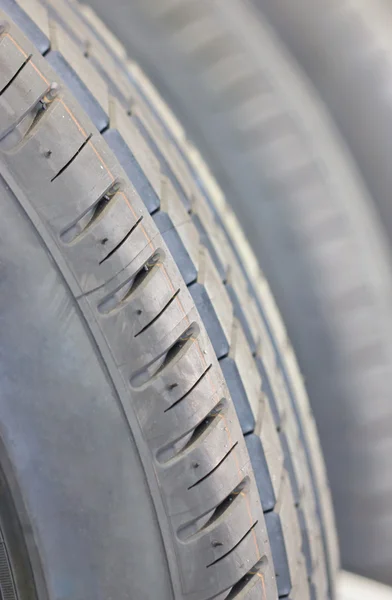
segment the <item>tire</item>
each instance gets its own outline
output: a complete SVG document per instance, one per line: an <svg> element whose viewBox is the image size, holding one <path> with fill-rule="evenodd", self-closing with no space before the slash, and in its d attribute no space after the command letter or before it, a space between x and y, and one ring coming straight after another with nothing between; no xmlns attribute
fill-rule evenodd
<svg viewBox="0 0 392 600"><path fill-rule="evenodd" d="M16 524L15 533L1 532L0 591L7 600L46 599L100 600L134 598L142 600L275 599L280 595L295 600L333 598L338 557L329 492L315 427L290 345L266 283L223 196L195 149L186 141L182 129L134 64L130 70L122 47L89 10L57 0L48 6L34 1L0 0L0 176L2 215L0 226L1 266L1 347L0 458L7 499ZM0 504L0 524L8 522L4 506Z"/></svg>
<svg viewBox="0 0 392 600"><path fill-rule="evenodd" d="M390 85L392 74L391 2L380 0L362 0L355 2L336 0L301 0L294 3L283 0L254 0L254 4L269 20L317 89L318 93L329 109L345 139L371 193L370 201L381 219L390 245L392 241L392 212L390 198L392 186L392 174L390 166L390 142L392 134L392 104L390 98ZM392 559L392 479L388 456L392 450L391 410L388 359L384 357L384 374L377 376L371 388L363 388L356 400L361 408L355 419L347 423L342 452L351 456L349 465L350 487L348 493L341 481L342 473L327 440L333 436L334 428L320 420L320 431L326 453L332 453L327 465L337 506L343 564L346 568L392 585L391 563ZM351 398L343 395L339 402L352 402ZM377 398L378 411L374 411L372 398ZM375 370L376 365L368 364L365 368ZM372 319L376 323L379 317L375 312ZM381 320L376 327L384 326Z"/></svg>
<svg viewBox="0 0 392 600"><path fill-rule="evenodd" d="M389 400L392 371L392 318L390 253L387 240L366 186L337 128L311 84L258 11L235 1L147 0L117 1L115 12L104 2L89 0L139 61L186 126L187 132L203 153L236 213L264 271L287 328L304 377L319 428L332 489L345 567L361 571L360 565L373 563L372 574L376 575L376 564L390 565L392 557L389 551L389 507L384 502L389 493L389 472L391 405ZM377 450L373 450L376 436L381 440ZM291 3L293 12L299 3ZM373 117L366 123L371 129Z"/></svg>

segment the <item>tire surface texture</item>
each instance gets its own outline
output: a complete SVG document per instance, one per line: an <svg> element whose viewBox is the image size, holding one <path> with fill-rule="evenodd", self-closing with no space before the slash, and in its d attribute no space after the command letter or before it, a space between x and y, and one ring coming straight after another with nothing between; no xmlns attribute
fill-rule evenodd
<svg viewBox="0 0 392 600"><path fill-rule="evenodd" d="M179 125L134 63L128 63L124 50L90 10L62 0L50 2L0 0L0 180L2 211L0 234L2 252L1 305L1 461L25 537L38 598L85 600L113 598L215 600L288 598L298 600L333 598L338 559L331 503L315 427L294 356L267 285L224 197ZM6 598L30 597L14 576L15 587ZM9 548L6 564L17 573L17 561ZM0 584L3 595L7 581L0 572Z"/></svg>
<svg viewBox="0 0 392 600"><path fill-rule="evenodd" d="M255 5L271 23L312 82L335 120L353 155L371 194L369 201L373 204L384 227L390 247L392 242L392 207L391 203L392 173L390 162L392 131L392 103L390 93L392 74L392 8L389 0L300 0L294 3L283 0L254 0ZM341 483L342 476L335 453L331 452L327 440L333 433L333 427L320 421L320 431L326 453L331 455L328 466L337 505L343 566L369 577L392 585L392 474L389 457L392 451L392 409L390 401L390 374L389 355L384 358L384 366L369 364L375 358L370 356L365 370L372 370L378 366L378 373L371 388L356 389L355 404L361 408L355 420L348 422L341 450L350 456L350 489ZM383 321L375 311L372 319L376 328L382 329ZM348 395L340 401L354 403ZM387 387L383 386L384 377Z"/></svg>
<svg viewBox="0 0 392 600"><path fill-rule="evenodd" d="M310 67L326 85L337 73L342 75L322 98L261 12L234 0L207 2L201 0L117 1L115 13L99 0L90 2L134 54L186 125L187 131L207 159L243 227L271 287L291 339L315 413L331 483L345 567L366 573L383 578L391 563L390 528L390 448L392 353L392 281L388 240L371 196L370 180L362 163L356 164L339 129L325 106L324 99L338 93L347 119L344 124L359 141L353 154L364 153L375 174L384 166L376 185L383 186L392 175L388 164L391 138L387 99L389 93L381 94L375 111L367 100L381 90L376 83L382 78L384 92L389 87L389 16L383 11L384 35L364 37L376 22L370 13L379 11L380 3L348 2L314 2L308 14L299 10L309 3L272 0L268 4L271 12L288 10L287 28L298 27L297 43L315 42L306 55ZM334 36L325 55L314 47L333 31ZM369 5L369 20L358 15L365 4ZM361 75L371 71L372 85ZM305 19L314 17L321 30ZM350 53L343 52L350 41ZM345 93L352 83L354 92ZM388 183L386 198L390 206Z"/></svg>

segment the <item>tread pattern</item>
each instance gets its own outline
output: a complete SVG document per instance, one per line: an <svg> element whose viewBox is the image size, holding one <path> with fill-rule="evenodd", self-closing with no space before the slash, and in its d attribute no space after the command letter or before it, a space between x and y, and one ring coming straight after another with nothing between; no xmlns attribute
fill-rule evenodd
<svg viewBox="0 0 392 600"><path fill-rule="evenodd" d="M333 582L328 581L316 489L324 498L321 526L334 528L315 428L288 341L264 281L229 208L177 122L148 85L135 64L124 68L125 52L90 10L60 0L41 5L39 12L25 0L18 23L30 39L33 20L50 42L43 58L12 23L0 37L0 79L7 88L0 97L4 109L0 122L0 152L10 174L34 200L34 207L66 261L83 312L94 315L118 369L131 388L137 419L152 453L176 545L184 598L195 599L276 598L266 526L271 544L279 596L302 600L332 597ZM304 440L293 405L293 400L308 430ZM315 476L309 465L309 451L319 470ZM230 235L242 252L241 258L230 243ZM53 203L53 197L67 197L67 203ZM249 454L256 476L249 465Z"/></svg>

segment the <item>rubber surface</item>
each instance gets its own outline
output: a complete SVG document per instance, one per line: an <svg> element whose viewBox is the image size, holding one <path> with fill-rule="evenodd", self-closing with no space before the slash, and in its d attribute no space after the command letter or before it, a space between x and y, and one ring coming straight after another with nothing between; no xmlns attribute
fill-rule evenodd
<svg viewBox="0 0 392 600"><path fill-rule="evenodd" d="M390 518L385 500L389 487L389 459L390 389L392 357L392 317L390 257L388 244L366 186L341 136L317 93L265 20L239 2L176 1L116 3L116 13L97 0L92 3L142 63L186 125L188 133L203 152L237 214L265 272L293 342L319 424L332 483L346 566L352 568L373 555L375 563L382 560ZM369 52L356 36L352 43L359 51L382 62L385 55ZM355 96L355 107L364 107L366 95L362 89ZM379 112L365 119L367 129L381 118ZM302 15L297 3L290 3L298 24ZM317 28L306 27L306 37L317 36ZM328 33L320 10L318 17L324 36ZM366 125L356 124L356 136L362 135ZM355 545L355 559L349 562L348 551ZM345 3L340 3L337 15L345 15ZM378 449L372 452L375 437L381 437ZM356 112L352 102L347 110L353 119ZM313 51L307 55L315 61L322 59ZM333 89L344 95L345 84ZM319 70L319 77L326 77L327 67ZM390 565L388 553L380 564ZM289 5L271 1L270 7ZM375 160L375 153L368 151L369 160ZM372 69L375 79L380 71ZM332 42L330 49L340 46Z"/></svg>
<svg viewBox="0 0 392 600"><path fill-rule="evenodd" d="M390 98L390 85L392 74L392 12L390 2L382 0L336 1L308 0L292 3L281 0L255 0L254 4L267 16L316 87L320 96L328 107L346 140L371 193L370 201L378 212L391 244L392 238L392 214L390 198L392 179L389 156L392 131L392 104ZM378 340L371 355L360 367L368 372L367 379L372 385L356 386L354 374L355 399L349 394L336 398L336 402L347 404L350 411L355 402L356 416L347 421L341 444L334 448L329 442L335 424L320 419L320 433L325 450L337 509L343 565L366 576L392 584L391 562L392 558L392 476L388 464L392 446L392 417L390 395L391 357L382 351ZM382 331L386 323L371 304L367 308L374 330ZM339 464L339 456L350 456L343 471ZM361 294L358 290L356 302L360 302ZM359 335L364 335L362 324Z"/></svg>
<svg viewBox="0 0 392 600"><path fill-rule="evenodd" d="M121 47L97 21L90 11L56 0L49 7L25 1L17 28L5 12L0 15L5 22L0 41L0 140L3 214L1 239L6 267L2 348L6 348L2 415L6 423L5 449L21 488L49 598L98 599L112 597L213 599L290 597L297 600L333 598L336 561L332 509L314 425L292 352L267 286L228 206L193 148L185 141L183 132L135 66L128 70ZM32 18L51 44L43 58L28 39ZM16 385L13 375L22 359L26 365ZM146 578L146 564L154 566Z"/></svg>

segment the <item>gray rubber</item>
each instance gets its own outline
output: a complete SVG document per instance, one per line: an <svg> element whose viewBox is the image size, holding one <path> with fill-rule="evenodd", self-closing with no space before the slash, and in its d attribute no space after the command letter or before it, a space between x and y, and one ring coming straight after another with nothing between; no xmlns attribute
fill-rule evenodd
<svg viewBox="0 0 392 600"><path fill-rule="evenodd" d="M163 0L117 1L115 13L104 3L94 0L93 4L146 69L186 125L187 131L206 157L237 214L265 272L293 342L319 424L335 496L339 531L356 551L355 561L348 562L348 545L343 546L346 567L358 566L360 557L381 557L388 537L389 508L384 505L390 482L388 473L390 406L390 383L392 375L392 316L390 255L388 245L368 191L334 123L314 89L264 19L242 1ZM298 2L291 2L291 10L301 19ZM356 107L365 101L362 92L355 95ZM368 509L373 496L377 507L370 516ZM376 451L371 450L377 435L382 440ZM366 128L372 128L375 116L368 116ZM311 27L307 27L307 36L318 35ZM360 136L366 129L358 124L356 134ZM364 51L364 46L354 41L353 45ZM340 13L344 14L344 3L340 3ZM320 13L320 28L325 25ZM345 86L337 85L343 95ZM376 156L369 151L369 161Z"/></svg>
<svg viewBox="0 0 392 600"><path fill-rule="evenodd" d="M19 484L29 532L27 543L35 577L37 568L47 589L39 591L39 598L85 600L115 598L223 600L288 597L298 600L333 598L337 554L331 504L315 428L293 355L266 284L223 197L214 204L217 186L193 158L194 148L169 133L173 117L167 112L163 123L144 79L133 81L120 46L90 12L83 16L77 6L56 0L49 7L32 1L17 5L19 28L5 11L0 11L0 155L3 271L1 317L5 324L1 331L2 365L1 427L5 431L3 456ZM43 58L29 38L32 18L51 43ZM252 465L264 465L256 479ZM212 254L200 241L207 238Z"/></svg>
<svg viewBox="0 0 392 600"><path fill-rule="evenodd" d="M255 4L271 22L316 87L322 99L327 105L346 140L371 193L370 200L378 211L391 245L392 239L392 213L391 204L392 172L390 166L392 130L392 103L390 93L392 69L391 3L387 0L301 0L294 2L283 0L253 0ZM367 371L367 386L356 385L357 373L352 376L353 392L334 398L339 407L345 402L349 415L355 410L355 415L344 423L340 444L331 443L336 423L323 419L324 411L315 405L316 415L320 414L319 428L326 455L337 509L343 564L346 568L360 573L392 585L392 473L388 463L392 448L392 409L390 399L390 379L391 373L390 354L382 351L378 340L373 351L358 368ZM374 332L384 330L384 319L370 303L366 310ZM340 457L345 455L349 457L342 466ZM362 292L362 303L369 304ZM361 296L359 291L356 302L361 302Z"/></svg>

